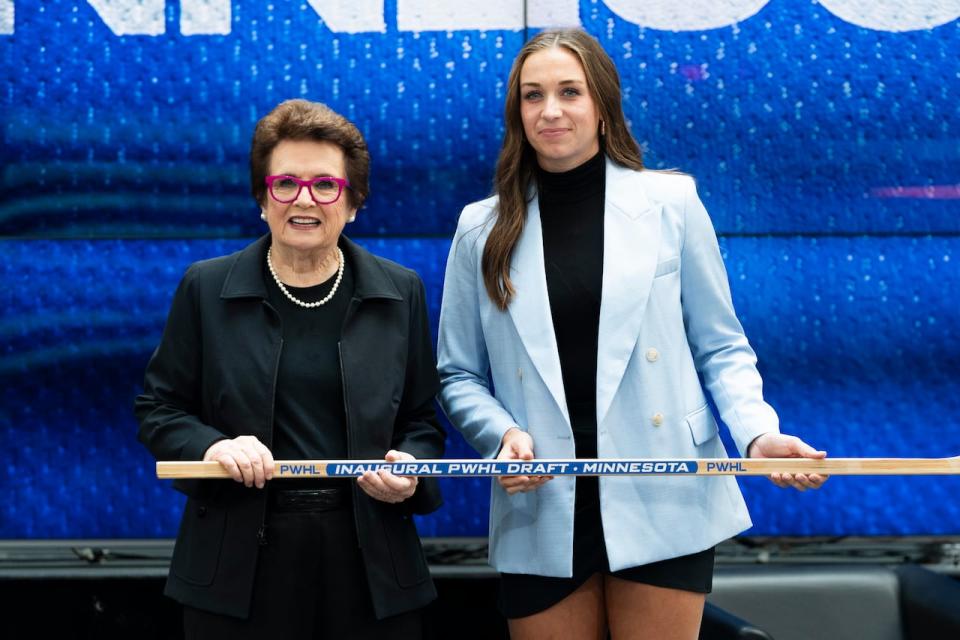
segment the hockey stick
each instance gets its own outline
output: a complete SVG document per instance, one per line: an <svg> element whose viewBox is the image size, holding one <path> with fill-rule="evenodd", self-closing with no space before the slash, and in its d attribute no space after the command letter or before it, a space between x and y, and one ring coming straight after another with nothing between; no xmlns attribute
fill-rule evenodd
<svg viewBox="0 0 960 640"><path fill-rule="evenodd" d="M573 476L601 476L672 475L703 476L729 475L746 476L770 475L775 473L837 475L945 475L960 474L960 456L949 458L837 458L815 459L797 458L707 459L539 459L527 461L508 460L447 459L387 462L382 460L316 460L276 461L274 478L350 478L362 476L366 471L390 470L394 475L428 477L460 477L530 475ZM162 479L207 478L230 478L229 474L218 462L182 461L157 461L157 476Z"/></svg>

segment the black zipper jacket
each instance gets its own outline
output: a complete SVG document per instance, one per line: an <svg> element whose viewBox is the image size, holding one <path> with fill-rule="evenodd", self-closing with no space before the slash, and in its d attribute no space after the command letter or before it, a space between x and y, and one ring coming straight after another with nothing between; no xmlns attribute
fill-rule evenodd
<svg viewBox="0 0 960 640"><path fill-rule="evenodd" d="M282 337L279 315L268 302L263 266L270 241L269 234L235 254L195 263L188 269L175 294L160 344L147 366L143 394L136 398L134 409L140 424L139 439L158 460L200 460L208 447L220 439L252 434L269 447L272 440L273 410ZM348 432L348 456L354 459L381 459L390 448L405 451L419 459L443 456L445 435L436 418L433 401L439 387L427 317L424 286L415 272L373 255L341 235L340 245L355 272L355 290L342 331L340 354ZM264 538L266 492L228 480L180 480L173 485L188 496L175 547L165 593L177 601L198 608L241 618L248 614L260 544L269 544L269 531ZM376 615L381 618L424 606L436 596L411 515L433 512L442 504L436 479L421 479L413 497L397 505L371 499L353 483L353 497L357 531Z"/></svg>

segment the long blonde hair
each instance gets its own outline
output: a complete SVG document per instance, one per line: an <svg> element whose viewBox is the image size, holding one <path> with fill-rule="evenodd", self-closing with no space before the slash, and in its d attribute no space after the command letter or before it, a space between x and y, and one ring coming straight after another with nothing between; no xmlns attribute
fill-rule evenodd
<svg viewBox="0 0 960 640"><path fill-rule="evenodd" d="M583 67L588 90L596 105L605 132L600 132L601 148L617 164L637 170L643 169L641 150L629 130L623 113L619 75L613 62L596 39L581 29L561 29L541 32L526 43L515 59L510 73L505 104L505 133L497 164L494 187L498 200L496 220L486 241L481 262L481 267L486 290L491 300L503 311L507 308L515 292L509 274L511 256L525 225L527 209L527 195L536 173L536 154L525 136L520 111L520 72L525 61L533 53L556 47L564 48L576 56Z"/></svg>

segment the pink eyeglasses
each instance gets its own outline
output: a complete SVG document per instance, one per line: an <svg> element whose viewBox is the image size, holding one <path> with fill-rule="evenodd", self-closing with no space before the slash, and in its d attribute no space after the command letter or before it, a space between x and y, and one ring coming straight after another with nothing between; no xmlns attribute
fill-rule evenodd
<svg viewBox="0 0 960 640"><path fill-rule="evenodd" d="M290 203L295 201L299 196L303 188L307 187L313 200L317 204L331 204L338 200L344 188L350 188L350 184L347 179L328 176L323 176L305 180L287 175L272 175L265 178L271 197L279 203Z"/></svg>

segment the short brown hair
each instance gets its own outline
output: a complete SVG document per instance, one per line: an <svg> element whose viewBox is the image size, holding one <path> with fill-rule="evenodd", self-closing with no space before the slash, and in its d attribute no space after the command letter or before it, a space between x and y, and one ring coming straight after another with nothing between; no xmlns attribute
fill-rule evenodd
<svg viewBox="0 0 960 640"><path fill-rule="evenodd" d="M366 142L357 127L343 116L321 103L298 99L283 101L258 122L252 139L250 155L250 174L252 195L261 207L267 195L265 180L273 150L282 140L310 140L333 143L340 147L344 154L346 173L351 186L346 192L351 206L357 209L361 207L369 194L369 173L370 157Z"/></svg>
<svg viewBox="0 0 960 640"><path fill-rule="evenodd" d="M498 197L497 218L485 244L481 265L486 292L500 310L506 310L515 292L509 276L511 256L526 223L527 193L536 173L536 154L525 136L520 111L521 98L520 75L524 62L533 53L554 48L562 48L576 56L583 68L588 89L605 128L605 133L599 134L600 147L610 159L619 165L639 171L644 168L640 148L629 130L622 108L621 86L616 66L597 40L582 29L561 29L541 32L525 44L516 56L509 76L505 104L505 133L496 169L494 189Z"/></svg>

